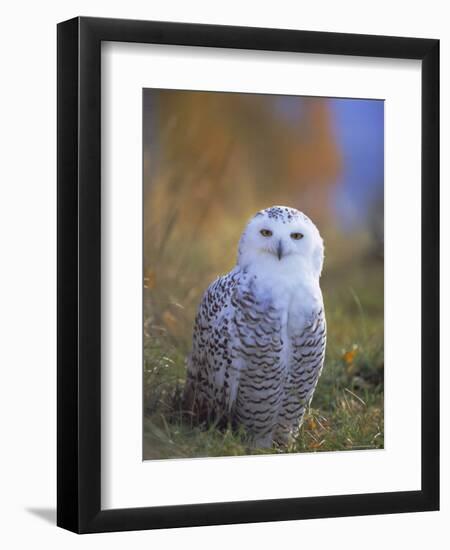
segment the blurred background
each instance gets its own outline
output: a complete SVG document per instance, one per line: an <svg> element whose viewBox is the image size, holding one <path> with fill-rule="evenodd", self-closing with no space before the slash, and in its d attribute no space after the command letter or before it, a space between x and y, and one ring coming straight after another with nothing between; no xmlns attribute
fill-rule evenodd
<svg viewBox="0 0 450 550"><path fill-rule="evenodd" d="M326 256L322 282L328 325L328 347L324 371L298 441L290 448L291 452L383 447L383 341L384 283L383 279L384 133L384 101L145 89L143 93L144 261L144 458L253 454L239 435L226 432L203 431L183 421L178 401L185 377L185 357L190 351L193 320L204 289L219 275L227 272L235 265L238 239L247 221L258 210L277 204L294 207L306 213L318 226L324 239Z"/></svg>

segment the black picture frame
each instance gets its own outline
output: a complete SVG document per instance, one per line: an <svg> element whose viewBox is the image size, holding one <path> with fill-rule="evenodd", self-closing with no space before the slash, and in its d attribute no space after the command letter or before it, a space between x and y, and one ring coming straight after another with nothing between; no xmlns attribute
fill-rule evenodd
<svg viewBox="0 0 450 550"><path fill-rule="evenodd" d="M58 24L58 107L57 141L58 145L58 278L57 469L57 525L75 532L84 533L315 518L439 510L439 40L256 28L78 17ZM101 200L100 171L101 164L100 131L101 124L100 53L102 41L145 43L391 58L417 59L422 61L422 273L422 306L421 447L422 489L417 491L296 498L106 510L101 510L101 418L100 411L101 379L101 239L100 224Z"/></svg>

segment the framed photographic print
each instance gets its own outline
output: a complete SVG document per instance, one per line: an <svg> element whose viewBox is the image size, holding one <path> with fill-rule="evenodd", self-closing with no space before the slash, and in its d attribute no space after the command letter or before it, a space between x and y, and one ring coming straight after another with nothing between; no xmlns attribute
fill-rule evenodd
<svg viewBox="0 0 450 550"><path fill-rule="evenodd" d="M80 533L435 510L439 509L439 40L80 17L58 24L58 526Z"/></svg>

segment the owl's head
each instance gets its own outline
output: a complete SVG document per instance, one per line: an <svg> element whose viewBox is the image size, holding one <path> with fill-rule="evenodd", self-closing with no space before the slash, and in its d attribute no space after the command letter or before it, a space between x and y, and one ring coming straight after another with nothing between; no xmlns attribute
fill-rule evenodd
<svg viewBox="0 0 450 550"><path fill-rule="evenodd" d="M283 206L274 206L263 210L259 211L249 222L241 237L239 245L238 264L244 268L261 265L274 271L281 270L285 271L298 268L308 272L314 277L319 278L322 270L324 255L323 241L317 228L311 220L304 214L296 209Z"/></svg>

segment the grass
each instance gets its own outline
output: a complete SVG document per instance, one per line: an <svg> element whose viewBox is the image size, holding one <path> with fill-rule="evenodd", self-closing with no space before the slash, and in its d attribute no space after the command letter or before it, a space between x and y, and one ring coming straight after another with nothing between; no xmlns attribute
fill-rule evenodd
<svg viewBox="0 0 450 550"><path fill-rule="evenodd" d="M198 240L183 254L168 242L157 250L159 270L147 268L145 282L144 363L144 459L228 456L288 452L316 452L383 448L384 440L383 382L384 378L383 334L383 262L367 254L367 247L350 246L346 238L330 235L325 241L334 252L334 257L327 258L322 283L328 327L328 343L324 369L298 437L288 448L254 449L247 446L245 432L220 431L213 426L203 429L193 425L183 417L180 405L180 398L185 378L185 357L189 351L193 319L201 293L217 274L226 271L232 264L231 254L221 254L222 269L217 269L218 261L213 254L205 253L206 244Z"/></svg>

